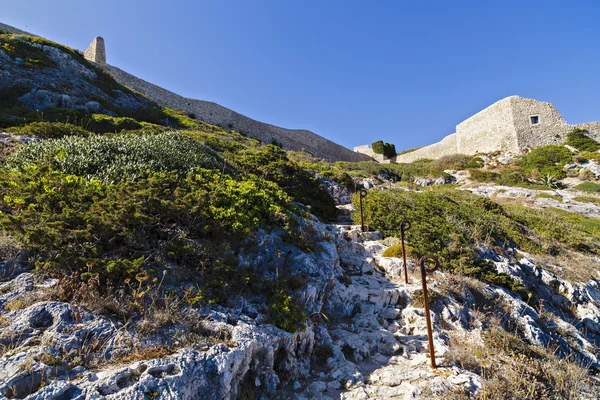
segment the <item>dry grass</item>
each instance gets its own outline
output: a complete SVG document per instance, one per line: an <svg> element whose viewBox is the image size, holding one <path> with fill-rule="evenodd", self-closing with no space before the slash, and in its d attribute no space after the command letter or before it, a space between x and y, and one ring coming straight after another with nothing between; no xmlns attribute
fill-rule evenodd
<svg viewBox="0 0 600 400"><path fill-rule="evenodd" d="M20 247L17 241L10 237L5 236L0 233L0 260L11 260L17 257L20 250Z"/></svg>
<svg viewBox="0 0 600 400"><path fill-rule="evenodd" d="M43 288L45 289L36 290L24 293L18 296L7 302L4 306L4 310L9 311L13 311L25 309L39 302L48 301L52 300L55 297L53 288Z"/></svg>
<svg viewBox="0 0 600 400"><path fill-rule="evenodd" d="M450 348L445 357L446 361L473 372L483 377L485 385L475 398L479 400L519 399L566 399L593 398L600 396L600 386L595 386L587 369L567 360L560 359L547 349L527 344L517 336L498 327L494 327L483 333L483 344L479 344L468 338L453 337L450 343ZM466 398L462 392L455 392L446 397L450 399Z"/></svg>
<svg viewBox="0 0 600 400"><path fill-rule="evenodd" d="M600 261L596 257L575 252L569 251L570 252L560 254L556 256L542 254L536 255L524 253L525 256L536 263L536 264L553 273L559 278L574 283L579 282L586 283L590 280L598 277L600 270Z"/></svg>

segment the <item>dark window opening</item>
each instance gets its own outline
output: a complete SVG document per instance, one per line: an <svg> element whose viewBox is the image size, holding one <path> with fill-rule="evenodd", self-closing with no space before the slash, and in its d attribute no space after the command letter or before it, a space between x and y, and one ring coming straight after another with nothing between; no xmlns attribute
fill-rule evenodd
<svg viewBox="0 0 600 400"><path fill-rule="evenodd" d="M530 120L531 125L535 125L539 124L539 116L532 116L531 115Z"/></svg>

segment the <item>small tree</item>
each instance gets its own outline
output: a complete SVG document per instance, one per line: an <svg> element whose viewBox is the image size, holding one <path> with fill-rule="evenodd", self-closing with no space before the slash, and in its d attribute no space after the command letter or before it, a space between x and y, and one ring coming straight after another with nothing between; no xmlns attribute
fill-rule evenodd
<svg viewBox="0 0 600 400"><path fill-rule="evenodd" d="M395 145L393 144L387 143L380 140L373 143L372 143L371 147L374 153L383 155L387 158L392 158L396 156L396 152Z"/></svg>

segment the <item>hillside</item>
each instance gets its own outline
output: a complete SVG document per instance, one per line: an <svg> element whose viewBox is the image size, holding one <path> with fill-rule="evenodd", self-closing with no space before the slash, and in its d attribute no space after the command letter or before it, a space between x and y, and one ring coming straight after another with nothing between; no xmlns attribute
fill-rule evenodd
<svg viewBox="0 0 600 400"><path fill-rule="evenodd" d="M564 145L541 146L519 157L497 152L475 156L453 154L436 160L421 159L409 164L380 164L373 162L330 162L301 151L290 151L163 106L122 85L73 50L36 37L3 33L0 37L0 367L0 399L381 399L404 398L427 399L595 399L599 397L600 271L600 144L582 130L569 131ZM437 257L440 269L428 275L434 349L429 346L418 260L425 255ZM409 283L405 283L399 228L405 219L411 224L405 235ZM360 189L367 191L363 201L365 230L360 229ZM438 368L430 369L429 351L434 350Z"/></svg>
<svg viewBox="0 0 600 400"><path fill-rule="evenodd" d="M228 130L234 130L265 143L275 143L289 150L306 151L318 157L331 161L360 161L371 160L366 156L349 150L308 130L291 130L257 121L212 102L185 98L134 76L116 67L105 63L106 58L103 38L98 45L95 38L89 53L82 53L56 44L0 23L0 31L19 34L4 44L4 51L16 58L17 66L10 69L10 59L4 58L3 86L13 86L17 93L8 93L20 99L19 103L30 110L43 111L57 107L79 111L70 118L82 118L81 110L88 113L129 116L134 112L134 118L142 121L164 124L165 116L156 113L157 105L182 112L193 119L220 126ZM35 72L22 68L21 59L27 68L32 59L37 59ZM95 51L102 53L102 57L95 59ZM34 49L26 45L28 41L34 43ZM62 121L69 116L62 115ZM26 38L24 42L18 39Z"/></svg>

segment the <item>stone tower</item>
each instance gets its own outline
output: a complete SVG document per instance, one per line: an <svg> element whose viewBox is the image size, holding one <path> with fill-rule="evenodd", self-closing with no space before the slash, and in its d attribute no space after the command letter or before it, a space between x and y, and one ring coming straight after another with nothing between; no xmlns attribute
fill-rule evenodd
<svg viewBox="0 0 600 400"><path fill-rule="evenodd" d="M106 56L104 39L101 37L96 37L92 42L87 49L84 54L85 59L96 63L102 65L106 65Z"/></svg>

